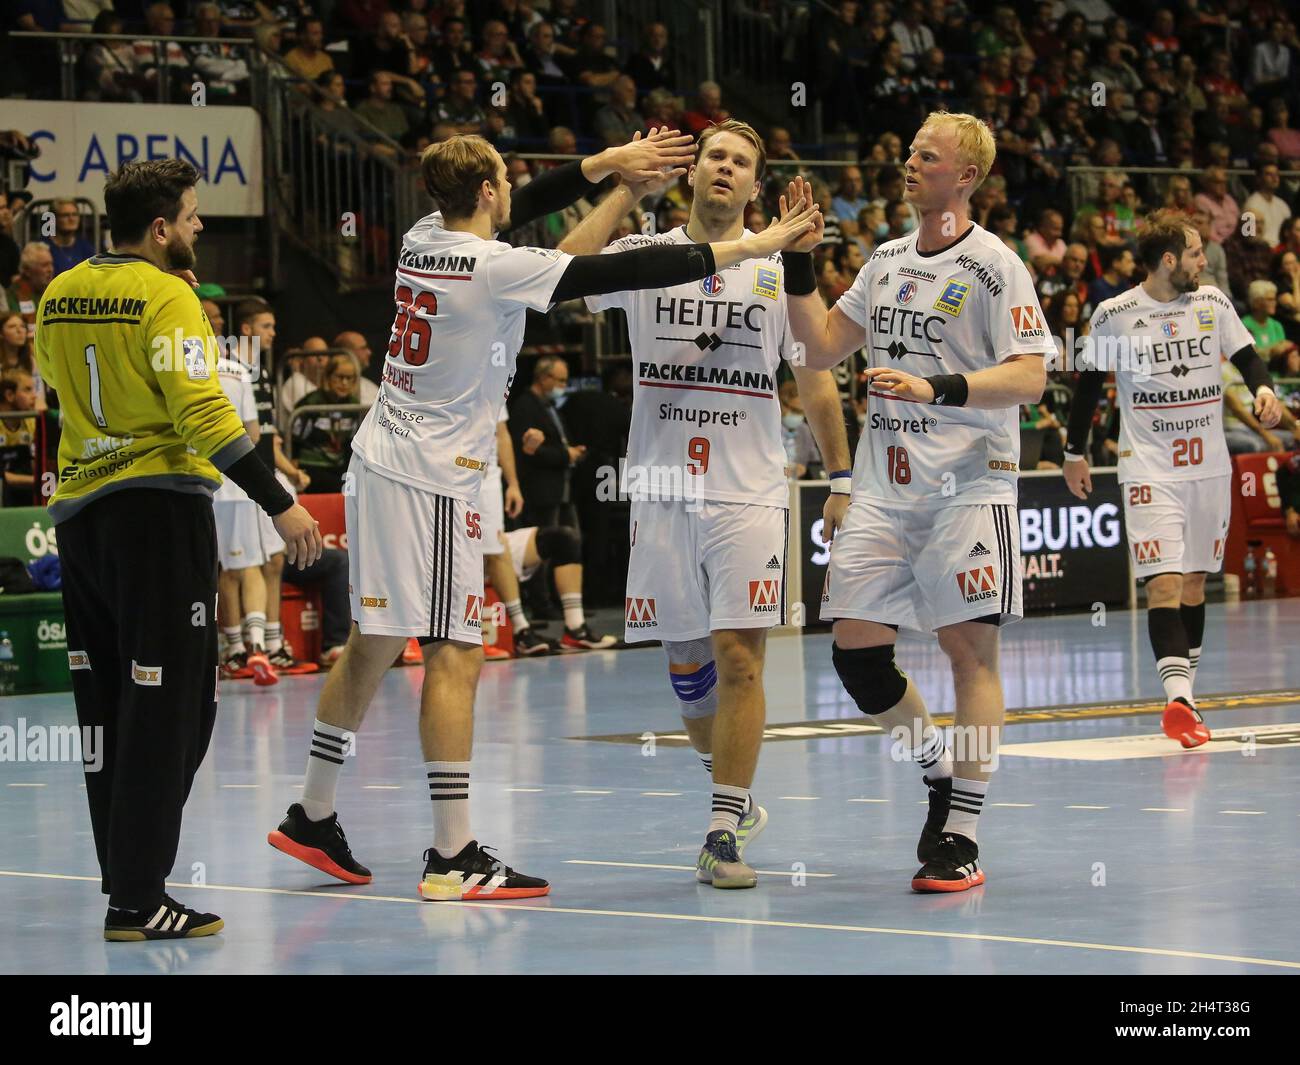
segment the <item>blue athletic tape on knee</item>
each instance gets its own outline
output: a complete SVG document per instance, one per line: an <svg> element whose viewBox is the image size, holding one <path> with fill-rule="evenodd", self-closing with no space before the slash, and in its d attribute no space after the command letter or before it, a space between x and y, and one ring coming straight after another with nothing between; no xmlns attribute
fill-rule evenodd
<svg viewBox="0 0 1300 1065"><path fill-rule="evenodd" d="M555 567L582 562L581 538L575 530L562 526L556 526L540 529L536 535L536 545L539 556Z"/></svg>
<svg viewBox="0 0 1300 1065"><path fill-rule="evenodd" d="M670 673L670 681L680 703L683 717L693 718L710 716L716 709L716 664L710 661L691 673L682 674Z"/></svg>
<svg viewBox="0 0 1300 1065"><path fill-rule="evenodd" d="M894 649L892 645L846 650L834 644L832 654L833 664L846 690L854 700L861 712L868 715L877 715L890 710L902 700L907 686L907 677L894 663Z"/></svg>

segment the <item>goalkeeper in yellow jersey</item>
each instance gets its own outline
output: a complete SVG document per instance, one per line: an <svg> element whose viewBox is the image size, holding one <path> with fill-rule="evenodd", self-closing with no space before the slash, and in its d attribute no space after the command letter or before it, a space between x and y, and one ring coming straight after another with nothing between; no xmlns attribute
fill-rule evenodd
<svg viewBox="0 0 1300 1065"><path fill-rule="evenodd" d="M263 461L216 377L216 340L191 283L199 221L195 168L181 160L128 163L108 178L103 197L117 252L98 255L57 276L44 293L37 314L35 353L44 381L59 393L63 419L57 485L48 507L58 530L71 675L79 725L102 729L103 766L85 776L95 843L109 905L103 933L108 940L147 940L209 935L224 927L218 916L189 909L167 896L164 883L176 858L183 805L214 728L217 674L217 549L211 497L225 475L271 516L292 564L309 565L323 549L316 523L283 489Z"/></svg>

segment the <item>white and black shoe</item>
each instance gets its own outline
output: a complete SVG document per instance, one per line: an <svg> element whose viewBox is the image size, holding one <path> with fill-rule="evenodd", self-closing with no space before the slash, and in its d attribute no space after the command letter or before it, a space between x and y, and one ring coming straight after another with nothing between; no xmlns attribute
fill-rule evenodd
<svg viewBox="0 0 1300 1065"><path fill-rule="evenodd" d="M118 942L164 940L208 936L220 932L224 927L223 919L212 913L201 913L183 906L165 894L162 901L157 907L141 910L118 909L110 907L105 918L104 931L105 940Z"/></svg>
<svg viewBox="0 0 1300 1065"><path fill-rule="evenodd" d="M515 656L526 657L549 655L554 649L554 645L548 640L540 636L531 627L515 633L513 639Z"/></svg>
<svg viewBox="0 0 1300 1065"><path fill-rule="evenodd" d="M607 634L598 636L592 632L589 625L585 623L577 628L565 628L561 643L561 648L577 650L606 649L615 647L619 642L616 637Z"/></svg>
<svg viewBox="0 0 1300 1065"><path fill-rule="evenodd" d="M947 822L952 789L952 781L950 777L932 781L922 777L929 789L929 811L917 845L917 860L923 864L935 857L939 843L943 835L943 829Z"/></svg>
<svg viewBox="0 0 1300 1065"><path fill-rule="evenodd" d="M481 847L476 841L472 841L451 859L443 858L433 847L424 852L426 867L418 889L421 897L428 901L489 900L507 900L531 898L549 895L550 885L545 880L520 874L486 852L495 848Z"/></svg>
<svg viewBox="0 0 1300 1065"><path fill-rule="evenodd" d="M978 861L978 845L967 837L952 833L945 833L940 838L931 857L927 860L913 877L911 884L913 890L921 893L944 892L958 892L982 885L986 879Z"/></svg>

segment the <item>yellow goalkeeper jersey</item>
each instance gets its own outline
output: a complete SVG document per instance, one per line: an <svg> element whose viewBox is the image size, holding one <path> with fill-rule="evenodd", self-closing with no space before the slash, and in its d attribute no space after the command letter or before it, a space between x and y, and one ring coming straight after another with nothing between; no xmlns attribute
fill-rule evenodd
<svg viewBox="0 0 1300 1065"><path fill-rule="evenodd" d="M56 276L45 291L36 316L35 356L44 380L58 392L62 415L57 485L48 507L56 524L104 494L128 488L145 487L211 495L222 481L219 472L253 447L240 419L221 387L215 370L217 349L210 325L190 284L135 255L99 254Z"/></svg>

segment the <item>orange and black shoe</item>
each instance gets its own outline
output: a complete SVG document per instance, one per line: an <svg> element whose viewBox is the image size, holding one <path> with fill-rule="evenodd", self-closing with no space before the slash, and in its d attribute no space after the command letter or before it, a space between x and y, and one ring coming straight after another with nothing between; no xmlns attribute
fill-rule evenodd
<svg viewBox="0 0 1300 1065"><path fill-rule="evenodd" d="M247 660L247 667L252 673L254 684L260 686L272 686L278 683L279 677L263 649L256 645L249 649Z"/></svg>
<svg viewBox="0 0 1300 1065"><path fill-rule="evenodd" d="M911 884L913 891L924 893L964 891L982 885L985 881L985 875L979 865L977 843L964 836L946 832L934 846L930 857L913 877Z"/></svg>
<svg viewBox="0 0 1300 1065"><path fill-rule="evenodd" d="M429 901L485 900L490 901L532 898L548 895L551 887L547 881L518 873L487 853L492 848L482 847L475 841L471 841L455 856L449 859L443 858L436 849L430 848L424 854L426 865L418 890L421 897Z"/></svg>
<svg viewBox="0 0 1300 1065"><path fill-rule="evenodd" d="M1186 750L1203 745L1210 740L1211 734L1200 713L1181 698L1176 698L1167 704L1162 717L1162 729L1166 736L1181 743Z"/></svg>
<svg viewBox="0 0 1300 1065"><path fill-rule="evenodd" d="M268 834L267 841L273 847L319 870L350 884L369 884L372 879L371 871L354 859L336 813L320 821L313 821L307 817L301 804L295 802L289 808L285 818L277 829Z"/></svg>
<svg viewBox="0 0 1300 1065"><path fill-rule="evenodd" d="M253 678L254 674L248 663L248 655L246 651L242 651L225 656L221 663L221 674L223 678L240 680Z"/></svg>
<svg viewBox="0 0 1300 1065"><path fill-rule="evenodd" d="M288 645L283 645L279 648L267 653L266 657L277 674L291 676L312 674L320 671L320 666L315 662L299 661L295 659Z"/></svg>

